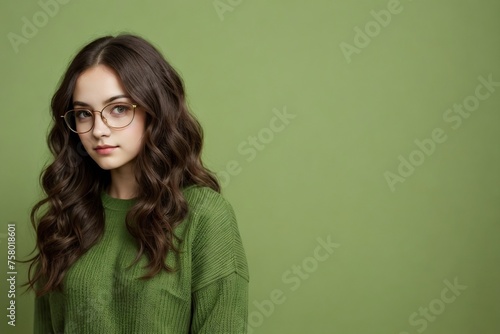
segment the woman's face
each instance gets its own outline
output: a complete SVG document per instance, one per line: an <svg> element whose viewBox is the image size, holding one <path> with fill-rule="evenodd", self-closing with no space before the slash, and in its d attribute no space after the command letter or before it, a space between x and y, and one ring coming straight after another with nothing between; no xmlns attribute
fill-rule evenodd
<svg viewBox="0 0 500 334"><path fill-rule="evenodd" d="M94 112L94 127L87 133L79 134L80 139L86 151L97 164L103 169L131 173L134 161L140 150L145 127L145 113L139 106L135 111L135 116L133 120L127 127L119 129L109 128L102 120L98 112ZM103 65L97 65L86 70L78 77L73 95L73 102L74 108L83 108L100 112L108 103L123 102L134 103L128 95L115 71Z"/></svg>

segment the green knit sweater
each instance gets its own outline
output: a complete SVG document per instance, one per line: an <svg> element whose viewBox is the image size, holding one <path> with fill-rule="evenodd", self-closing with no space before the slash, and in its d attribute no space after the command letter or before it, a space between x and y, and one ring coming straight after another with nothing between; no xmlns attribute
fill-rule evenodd
<svg viewBox="0 0 500 334"><path fill-rule="evenodd" d="M126 229L125 218L127 211L134 203L134 199L128 200L117 199L103 193L102 200L105 212L105 229L101 240L70 267L65 277L63 291L50 293L35 299L35 312L34 333L147 333L184 334L191 333L224 334L247 333L246 327L248 312L248 291L249 275L246 257L232 207L220 194L207 187L191 186L183 190L189 206L189 215L174 231L183 241L180 246L182 253L177 259L171 251L167 257L167 264L181 269L175 273L163 272L148 280L138 280L146 271L147 257L143 256L138 264L127 269L136 256L137 248L135 241Z"/></svg>

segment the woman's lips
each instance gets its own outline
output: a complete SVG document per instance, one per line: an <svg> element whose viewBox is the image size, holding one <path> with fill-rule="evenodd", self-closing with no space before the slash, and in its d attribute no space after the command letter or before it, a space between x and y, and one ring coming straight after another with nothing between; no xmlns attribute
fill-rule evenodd
<svg viewBox="0 0 500 334"><path fill-rule="evenodd" d="M95 149L95 151L99 154L103 155L107 155L113 152L117 147L118 146L109 146L105 145L107 146L97 146Z"/></svg>

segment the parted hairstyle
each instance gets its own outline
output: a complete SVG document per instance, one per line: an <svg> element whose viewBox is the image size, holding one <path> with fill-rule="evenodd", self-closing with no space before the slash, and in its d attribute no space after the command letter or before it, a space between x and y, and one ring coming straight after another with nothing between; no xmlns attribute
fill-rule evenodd
<svg viewBox="0 0 500 334"><path fill-rule="evenodd" d="M40 182L46 196L32 207L31 221L36 232L36 254L29 260L30 264L27 284L39 296L52 291L61 290L64 277L69 267L98 242L104 231L104 211L100 195L111 184L110 172L99 167L85 151L77 134L70 131L60 116L73 107L72 98L77 78L86 70L97 65L104 65L114 70L121 80L125 89L133 101L146 112L145 130L141 149L135 161L135 177L138 184L138 191L135 204L128 212L126 220L127 228L137 242L137 254L132 266L144 255L148 257L147 272L142 278L147 280L162 271L171 272L178 270L166 264L167 253L171 251L178 255L179 251L175 241L180 240L174 233L174 228L182 222L188 213L187 203L181 190L190 185L207 186L220 193L220 186L214 174L203 165L201 158L203 139L202 128L187 106L183 81L175 70L152 44L138 36L123 34L115 37L109 36L98 38L82 48L72 60L51 101L51 108L53 124L47 139L54 160L41 172Z"/></svg>

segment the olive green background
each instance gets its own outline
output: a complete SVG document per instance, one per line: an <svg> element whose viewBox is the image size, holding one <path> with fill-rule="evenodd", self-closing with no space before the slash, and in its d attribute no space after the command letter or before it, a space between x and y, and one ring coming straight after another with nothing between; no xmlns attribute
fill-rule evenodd
<svg viewBox="0 0 500 334"><path fill-rule="evenodd" d="M26 257L35 242L29 222L29 210L39 196L38 175L49 157L45 138L50 122L48 103L69 60L81 46L100 35L124 32L138 33L154 43L184 78L190 106L202 124L206 134L204 162L224 180L223 192L236 211L251 273L249 309L251 330L255 333L288 333L397 334L420 333L487 334L500 332L500 226L500 131L500 87L478 89L483 94L490 93L466 118L446 112L456 104L473 103L480 77L500 82L500 3L495 0L401 0L399 7L387 0L365 1L225 0L215 1L99 1L65 0L51 16L43 13L38 1L3 0L0 6L1 18L1 150L0 277L7 277L7 222L17 223L17 258ZM16 328L7 325L7 291L4 279L0 293L0 333L30 333L32 326L33 294L21 295L18 287ZM37 31L24 30L29 37L15 48L9 39L9 33L22 36L25 22L38 23ZM435 131L442 131L433 151L424 155L414 140L428 142ZM394 12L382 27L373 16L389 7ZM318 248L318 238L338 244L332 254ZM396 174L408 172L390 187L386 172ZM340 45L360 46L347 58ZM18 265L18 285L25 281L25 266ZM446 288L456 280L463 288L455 294ZM413 170L400 161L411 159L418 165ZM288 118L284 123L275 117L286 112ZM359 37L366 27L372 37Z"/></svg>

